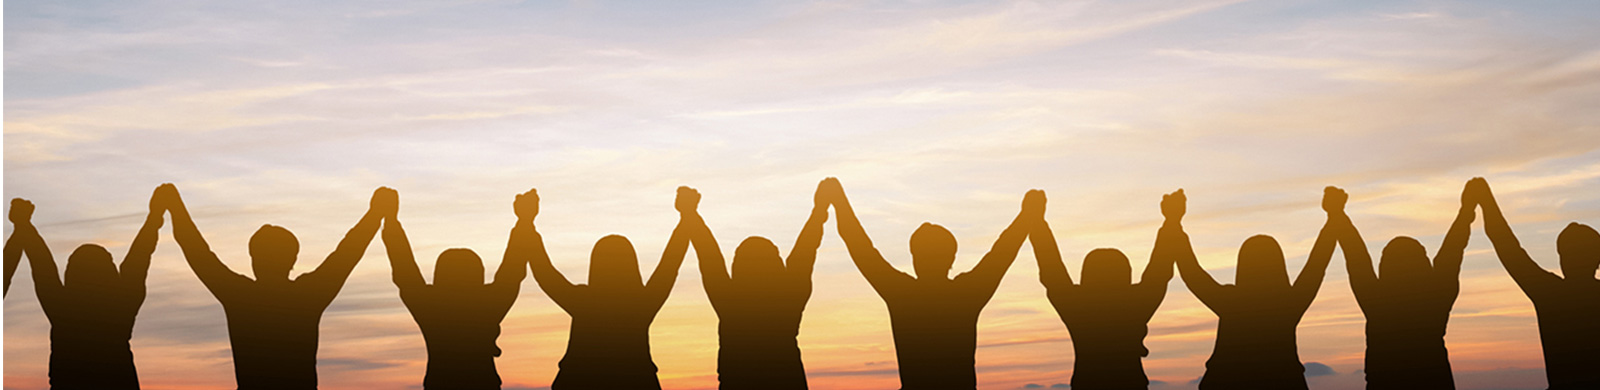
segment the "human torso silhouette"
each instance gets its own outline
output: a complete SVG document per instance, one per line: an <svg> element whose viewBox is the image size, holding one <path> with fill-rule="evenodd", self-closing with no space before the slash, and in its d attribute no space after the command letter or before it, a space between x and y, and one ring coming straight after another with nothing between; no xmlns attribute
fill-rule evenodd
<svg viewBox="0 0 1600 390"><path fill-rule="evenodd" d="M1364 370L1369 389L1453 388L1453 377L1444 340L1450 312L1456 299L1458 288L1450 288L1441 283L1435 282L1402 290L1384 286L1373 289L1373 299L1361 305L1366 317L1367 350Z"/></svg>
<svg viewBox="0 0 1600 390"><path fill-rule="evenodd" d="M298 281L274 284L267 284L239 277L241 281L211 290L225 310L239 389L311 389L317 386L316 358L320 319L324 311L333 299L333 295L300 286Z"/></svg>
<svg viewBox="0 0 1600 390"><path fill-rule="evenodd" d="M1047 295L1070 333L1074 351L1074 367L1071 383L1075 389L1144 389L1149 383L1142 366L1142 359L1149 354L1143 342L1148 333L1148 322L1160 304L1162 296L1151 297L1150 289L1139 286L1128 286L1117 288L1085 288L1077 285L1077 290L1067 293L1054 289Z"/></svg>
<svg viewBox="0 0 1600 390"><path fill-rule="evenodd" d="M994 291L963 281L966 273L951 280L907 280L903 283L878 290L888 308L903 389L965 389L976 388L975 359L978 317Z"/></svg>
<svg viewBox="0 0 1600 390"><path fill-rule="evenodd" d="M41 304L50 323L51 354L48 362L51 389L137 389L139 385L130 345L135 318L143 300L143 294L135 296L122 291L86 291L75 289L63 289L57 296L47 299L41 296Z"/></svg>
<svg viewBox="0 0 1600 390"><path fill-rule="evenodd" d="M786 278L769 281L753 288L736 288L724 297L713 301L719 320L718 376L722 389L807 389L805 373L797 340L803 311L811 293L810 287Z"/></svg>
<svg viewBox="0 0 1600 390"><path fill-rule="evenodd" d="M464 289L446 289L431 285L427 285L402 291L402 299L423 333L428 354L427 369L423 384L425 389L498 389L502 382L497 372L494 359L502 354L495 342L502 331L500 324L511 305L492 286L474 286Z"/></svg>
<svg viewBox="0 0 1600 390"><path fill-rule="evenodd" d="M1224 285L1219 291L1216 301L1208 304L1219 318L1214 352L1206 364L1207 369L1200 383L1200 387L1206 389L1303 389L1307 386L1303 375L1304 369L1297 352L1296 327L1311 302L1288 292L1242 291L1238 286Z"/></svg>
<svg viewBox="0 0 1600 390"><path fill-rule="evenodd" d="M571 332L566 352L559 364L560 369L552 385L552 389L660 389L660 384L656 376L657 368L651 357L649 341L649 328L659 308L659 304L653 304L639 291L606 291L587 285L576 285L567 301L561 305L572 317Z"/></svg>
<svg viewBox="0 0 1600 390"><path fill-rule="evenodd" d="M1600 388L1600 282L1579 275L1572 280L1554 279L1536 285L1524 284L1523 288L1534 305L1539 326L1540 337L1550 389L1589 389Z"/></svg>

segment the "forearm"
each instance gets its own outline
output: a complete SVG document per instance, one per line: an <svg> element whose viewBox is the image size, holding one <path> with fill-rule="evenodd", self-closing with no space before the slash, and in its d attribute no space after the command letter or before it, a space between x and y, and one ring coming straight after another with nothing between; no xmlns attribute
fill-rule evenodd
<svg viewBox="0 0 1600 390"><path fill-rule="evenodd" d="M1050 228L1047 223L1041 222L1036 227L1028 239L1031 245L1038 264L1040 281L1046 288L1069 286L1073 284L1069 273L1062 260L1057 243Z"/></svg>
<svg viewBox="0 0 1600 390"><path fill-rule="evenodd" d="M4 246L4 293L8 294L10 285L16 271L20 263L22 255L21 246L16 244L14 240L8 239Z"/></svg>
<svg viewBox="0 0 1600 390"><path fill-rule="evenodd" d="M391 268L393 283L402 288L409 288L427 284L419 268L415 261L414 254L401 224L397 220L389 219L383 224L382 237L386 252Z"/></svg>
<svg viewBox="0 0 1600 390"><path fill-rule="evenodd" d="M1307 263L1301 271L1294 283L1295 288L1303 293L1313 296L1319 290L1326 273L1326 269L1330 262L1335 246L1338 229L1332 217L1329 221L1323 228L1314 244Z"/></svg>
<svg viewBox="0 0 1600 390"><path fill-rule="evenodd" d="M1168 221L1158 232L1155 244L1153 245L1151 257L1140 280L1140 285L1160 285L1164 287L1173 277L1176 260L1181 254L1180 248L1190 248L1188 237L1176 223Z"/></svg>
<svg viewBox="0 0 1600 390"><path fill-rule="evenodd" d="M1464 256L1464 252L1469 241L1471 233L1471 225L1475 217L1475 208L1471 205L1464 205L1458 213L1457 217L1452 223L1436 256L1435 267L1442 271L1441 276L1453 279L1458 278Z"/></svg>
<svg viewBox="0 0 1600 390"><path fill-rule="evenodd" d="M823 226L828 217L827 206L823 205L814 208L810 216L803 227L788 257L788 266L792 273L808 280L813 269L817 253L823 237Z"/></svg>
<svg viewBox="0 0 1600 390"><path fill-rule="evenodd" d="M519 221L517 225L512 228L506 251L501 263L496 272L493 284L498 285L519 285L526 278L529 260L533 246L531 242L541 240L531 221Z"/></svg>
<svg viewBox="0 0 1600 390"><path fill-rule="evenodd" d="M703 285L709 294L715 294L721 291L723 287L730 279L724 257L720 251L720 247L709 228L700 216L696 214L692 216L686 216L684 221L687 225L689 240L697 255L697 265L702 278Z"/></svg>
<svg viewBox="0 0 1600 390"><path fill-rule="evenodd" d="M688 248L688 218L682 218L679 225L675 228L664 251L661 259L647 284L647 289L653 291L663 299L675 283L681 266L686 256Z"/></svg>
<svg viewBox="0 0 1600 390"><path fill-rule="evenodd" d="M142 288L150 266L152 256L158 243L159 231L164 222L162 212L155 212L150 214L133 241L127 254L121 266L121 279L134 283Z"/></svg>

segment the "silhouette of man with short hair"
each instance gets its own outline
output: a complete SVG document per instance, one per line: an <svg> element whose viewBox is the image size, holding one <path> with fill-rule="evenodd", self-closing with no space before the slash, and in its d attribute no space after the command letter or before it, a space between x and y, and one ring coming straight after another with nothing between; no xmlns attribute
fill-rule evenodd
<svg viewBox="0 0 1600 390"><path fill-rule="evenodd" d="M649 348L649 327L671 292L688 248L687 226L700 198L698 193L687 187L679 187L675 206L682 218L670 238L656 269L647 283L642 283L636 253L630 242L620 235L610 235L599 239L592 251L588 285L571 283L553 266L539 236L534 235L530 243L534 249L529 264L535 279L550 298L572 317L568 347L551 388L555 390L576 389L661 389Z"/></svg>
<svg viewBox="0 0 1600 390"><path fill-rule="evenodd" d="M1071 386L1075 389L1140 389L1148 387L1149 381L1142 367L1142 359L1150 353L1143 343L1148 333L1148 323L1163 301L1169 282L1173 276L1175 259L1189 246L1187 237L1180 226L1185 206L1182 190L1163 196L1161 210L1166 220L1157 237L1150 260L1139 283L1131 283L1132 268L1126 256L1117 249L1095 249L1085 257L1082 284L1074 284L1062 260L1057 244L1047 223L1041 219L1029 237L1038 263L1041 283L1047 288L1047 296L1068 329L1073 343L1075 358Z"/></svg>
<svg viewBox="0 0 1600 390"><path fill-rule="evenodd" d="M83 244L69 256L63 283L46 242L31 221L34 205L25 199L13 199L9 217L15 226L13 234L6 244L5 260L10 270L24 253L28 258L38 300L51 325L50 334L49 382L52 389L139 389L140 385L130 345L135 319L146 296L146 279L163 221L162 192L158 190L152 198L146 220L131 244L119 271L108 251L99 245Z"/></svg>
<svg viewBox="0 0 1600 390"><path fill-rule="evenodd" d="M1600 262L1600 234L1588 225L1572 222L1558 235L1556 246L1562 272L1560 276L1543 269L1523 249L1502 213L1486 181L1479 177L1468 182L1468 191L1482 208L1484 214L1485 230L1503 266L1532 302L1537 316L1548 384L1551 390L1600 388L1600 325L1600 282L1594 277Z"/></svg>
<svg viewBox="0 0 1600 390"><path fill-rule="evenodd" d="M858 268L886 303L889 309L902 389L976 389L975 358L977 323L980 312L994 294L1006 271L1013 262L1023 242L1043 217L1045 199L1043 191L1033 190L1026 193L1020 214L1002 233L991 249L973 269L952 279L948 276L956 254L956 240L947 229L931 223L924 223L911 235L910 246L916 277L901 272L888 263L874 246L857 218L838 180L826 180L822 189L838 216L838 230Z"/></svg>
<svg viewBox="0 0 1600 390"><path fill-rule="evenodd" d="M1344 210L1330 211L1330 220L1338 234L1338 243L1345 255L1351 289L1366 319L1367 348L1364 368L1368 389L1454 389L1453 376L1444 339L1451 310L1460 290L1459 274L1476 207L1469 188L1463 191L1460 209L1431 265L1424 247L1414 238L1402 236L1392 239L1383 250L1379 266L1380 274L1374 272L1370 255L1364 241Z"/></svg>
<svg viewBox="0 0 1600 390"><path fill-rule="evenodd" d="M460 248L448 249L441 253L436 264L434 282L431 286L424 280L404 231L395 214L384 215L383 239L391 264L394 282L399 289L401 298L422 331L428 351L427 371L423 383L424 389L499 389L502 383L493 360L502 354L495 341L501 333L500 324L517 298L533 250L531 243L537 235L532 222L538 211L538 199L535 191L517 195L513 204L518 221L511 231L505 254L493 281L485 286L483 261L472 250Z"/></svg>
<svg viewBox="0 0 1600 390"><path fill-rule="evenodd" d="M1316 296L1332 256L1337 234L1333 215L1343 209L1347 195L1337 187L1326 187L1322 207L1330 216L1314 244L1307 263L1293 284L1289 280L1282 249L1274 239L1265 235L1252 236L1244 242L1238 256L1236 284L1220 285L1199 265L1191 247L1184 246L1176 264L1180 275L1193 294L1219 317L1214 350L1199 384L1200 389L1307 389L1303 367L1298 356L1296 334L1297 325Z"/></svg>
<svg viewBox="0 0 1600 390"><path fill-rule="evenodd" d="M814 207L789 256L786 267L777 247L765 238L753 236L743 241L735 251L731 278L723 256L713 234L695 210L685 213L690 240L696 251L705 291L719 319L718 377L721 389L807 389L807 382L797 339L803 311L812 292L812 274L828 211L828 203L820 186L814 197Z"/></svg>
<svg viewBox="0 0 1600 390"><path fill-rule="evenodd" d="M375 191L368 211L318 268L291 280L289 275L298 254L298 241L286 228L265 224L251 237L249 245L255 280L232 271L212 252L190 216L175 187L163 187L174 224L174 235L193 271L222 305L226 314L238 388L242 390L269 389L313 389L317 387L316 355L320 320L324 311L336 296L377 232L383 216L393 214L398 197L392 189L380 188Z"/></svg>

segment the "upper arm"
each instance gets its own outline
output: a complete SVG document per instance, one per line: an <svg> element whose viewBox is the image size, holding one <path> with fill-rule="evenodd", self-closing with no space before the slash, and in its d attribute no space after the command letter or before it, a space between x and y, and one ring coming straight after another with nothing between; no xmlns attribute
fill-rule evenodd
<svg viewBox="0 0 1600 390"><path fill-rule="evenodd" d="M818 250L821 244L823 233L823 226L828 216L826 204L815 207L802 229L787 259L786 273L802 285L809 287L812 283L812 277Z"/></svg>
<svg viewBox="0 0 1600 390"><path fill-rule="evenodd" d="M1372 295L1376 292L1377 278L1369 252L1358 230L1348 216L1344 216L1337 221L1336 229L1338 237L1337 242L1344 255L1350 285L1353 293L1359 305L1364 306L1373 299Z"/></svg>
<svg viewBox="0 0 1600 390"><path fill-rule="evenodd" d="M1447 232L1439 250L1436 254L1434 262L1435 275L1446 285L1459 288L1459 277L1464 256L1464 252L1470 237L1471 224L1474 218L1475 207L1471 205L1464 205L1458 213L1457 217Z"/></svg>
<svg viewBox="0 0 1600 390"><path fill-rule="evenodd" d="M577 287L565 278L559 270L555 268L547 253L540 234L534 229L528 237L528 264L535 280L543 291L559 306L570 312L572 308L569 304L575 299Z"/></svg>
<svg viewBox="0 0 1600 390"><path fill-rule="evenodd" d="M378 231L382 219L377 215L369 211L355 226L351 228L332 253L314 270L299 277L296 281L307 283L309 287L321 293L327 300L331 300L338 292L363 256L371 241Z"/></svg>
<svg viewBox="0 0 1600 390"><path fill-rule="evenodd" d="M402 225L395 219L389 219L383 222L382 235L383 241L391 267L392 277L394 283L402 292L426 286L426 282L415 259L414 254Z"/></svg>
<svg viewBox="0 0 1600 390"><path fill-rule="evenodd" d="M1176 228L1176 234L1184 234L1183 239L1177 242L1171 252L1175 257L1177 267L1179 275L1189 290L1204 304L1215 311L1223 301L1223 286L1217 282L1204 268L1200 266L1187 236L1180 228Z"/></svg>
<svg viewBox="0 0 1600 390"><path fill-rule="evenodd" d="M147 289L145 283L151 263L151 259L159 237L159 230L162 224L162 213L158 211L150 214L133 241L120 267L119 278L127 289L141 298Z"/></svg>
<svg viewBox="0 0 1600 390"><path fill-rule="evenodd" d="M1174 266L1177 258L1182 255L1179 246L1188 247L1188 237L1181 229L1174 226L1163 226L1158 232L1157 239L1153 246L1151 256L1137 286L1140 290L1144 290L1148 299L1154 299L1158 305L1165 294L1168 285L1174 274Z"/></svg>
<svg viewBox="0 0 1600 390"><path fill-rule="evenodd" d="M172 208L169 209L173 224L173 234L183 253L186 261L196 275L213 295L220 298L234 288L249 282L249 279L228 269L212 251L180 200L175 200Z"/></svg>
<svg viewBox="0 0 1600 390"><path fill-rule="evenodd" d="M499 298L501 305L508 310L520 291L520 287L527 274L528 265L532 250L531 240L537 235L531 223L523 223L519 221L518 225L512 228L506 251L490 285L491 290Z"/></svg>
<svg viewBox="0 0 1600 390"><path fill-rule="evenodd" d="M713 234L701 217L695 216L692 221L686 220L689 239L697 255L698 267L707 296L714 306L721 303L731 281L726 265L725 259Z"/></svg>
<svg viewBox="0 0 1600 390"><path fill-rule="evenodd" d="M1320 233L1309 256L1307 264L1303 267L1292 288L1307 307L1314 299L1325 277L1327 267L1331 261L1332 253L1335 249L1336 239L1336 229L1331 217Z"/></svg>
<svg viewBox="0 0 1600 390"><path fill-rule="evenodd" d="M843 200L833 205L838 218L837 229L858 269L880 295L898 289L914 280L911 276L896 269L886 261L870 240L849 204Z"/></svg>
<svg viewBox="0 0 1600 390"><path fill-rule="evenodd" d="M1038 265L1038 270L1041 284L1049 290L1064 289L1071 287L1073 283L1069 272L1063 262L1058 245L1049 226L1046 222L1041 222L1036 225L1028 238Z"/></svg>
<svg viewBox="0 0 1600 390"><path fill-rule="evenodd" d="M673 232L658 264L645 286L645 291L647 298L653 307L657 310L661 307L669 296L677 278L688 249L687 218L681 217L679 225Z"/></svg>
<svg viewBox="0 0 1600 390"><path fill-rule="evenodd" d="M1525 292L1530 293L1559 282L1561 278L1540 267L1528 254L1514 234L1492 195L1486 195L1486 199L1482 200L1480 204L1484 213L1485 231L1505 269Z"/></svg>
<svg viewBox="0 0 1600 390"><path fill-rule="evenodd" d="M3 293L8 295L10 285L15 272L19 265L22 257L22 246L14 242L14 240L8 239L4 245L4 289Z"/></svg>
<svg viewBox="0 0 1600 390"><path fill-rule="evenodd" d="M19 244L23 253L28 259L37 296L46 309L52 308L54 301L59 295L62 290L62 284L57 266L45 241L34 226L30 224L23 226L16 226L13 233L12 241L21 240Z"/></svg>

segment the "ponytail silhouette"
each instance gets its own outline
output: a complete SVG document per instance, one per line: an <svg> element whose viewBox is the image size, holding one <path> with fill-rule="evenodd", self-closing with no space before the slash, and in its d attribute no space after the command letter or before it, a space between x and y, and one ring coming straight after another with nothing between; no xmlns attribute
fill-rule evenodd
<svg viewBox="0 0 1600 390"><path fill-rule="evenodd" d="M588 284L572 284L554 267L537 234L531 242L534 250L529 263L535 279L550 298L573 318L566 354L559 364L560 370L551 386L553 390L576 389L660 389L649 347L649 327L671 292L688 247L687 226L701 195L687 187L679 187L675 204L681 217L648 284L641 282L636 254L630 242L620 235L606 236L597 242L592 253Z"/></svg>
<svg viewBox="0 0 1600 390"><path fill-rule="evenodd" d="M812 211L793 247L786 266L777 248L771 241L760 237L748 237L735 251L731 278L716 239L697 212L685 213L690 240L697 254L704 287L719 320L718 379L722 390L747 389L807 389L807 383L797 339L803 311L812 291L811 277L828 213L828 204L819 186Z"/></svg>
<svg viewBox="0 0 1600 390"><path fill-rule="evenodd" d="M9 270L14 256L27 255L40 305L51 325L50 336L49 380L52 389L140 389L130 344L134 322L146 295L146 279L165 212L162 202L163 190L171 184L161 186L153 195L145 222L133 240L119 270L112 262L112 255L101 246L90 244L81 245L68 258L64 283L57 273L57 267L45 241L30 220L35 206L27 200L14 198L9 216L14 225L13 235L6 245L6 258Z"/></svg>
<svg viewBox="0 0 1600 390"><path fill-rule="evenodd" d="M1281 247L1270 236L1258 235L1246 240L1239 251L1236 284L1220 285L1199 264L1190 246L1181 248L1177 262L1180 275L1193 294L1219 317L1215 346L1199 385L1200 389L1307 389L1304 370L1297 353L1296 328L1320 288L1335 245L1335 234L1331 215L1342 208L1347 197L1341 189L1327 187L1322 206L1331 216L1316 241L1306 264L1294 283L1290 283Z"/></svg>
<svg viewBox="0 0 1600 390"><path fill-rule="evenodd" d="M1520 244L1502 213L1486 181L1480 177L1468 182L1468 191L1483 209L1485 230L1503 266L1532 302L1536 310L1549 390L1600 388L1600 344L1600 286L1595 277L1597 267L1600 263L1600 234L1589 226L1574 222L1567 225L1557 238L1556 244L1562 275L1558 276L1541 268L1528 254Z"/></svg>
<svg viewBox="0 0 1600 390"><path fill-rule="evenodd" d="M316 389L317 385L316 356L320 319L324 311L336 296L377 232L383 216L395 214L391 210L397 207L397 196L392 189L379 188L374 193L369 210L347 234L334 251L314 270L291 280L289 275L298 254L298 240L285 228L265 224L252 237L248 245L255 279L233 272L212 252L190 216L175 187L162 186L171 193L164 197L173 220L174 235L189 265L201 281L221 304L226 315L238 390Z"/></svg>
<svg viewBox="0 0 1600 390"><path fill-rule="evenodd" d="M1122 389L1147 388L1149 383L1142 366L1142 360L1149 352L1142 342L1148 333L1148 322L1162 303L1174 271L1175 260L1189 244L1180 224L1184 211L1184 194L1179 190L1162 198L1161 209L1167 220L1157 235L1152 255L1139 283L1131 283L1132 269L1126 256L1116 249L1097 249L1089 253L1084 261L1083 282L1075 285L1063 263L1055 240L1046 222L1039 221L1029 238L1039 265L1040 281L1046 287L1048 298L1067 327L1073 341L1075 357L1071 385L1074 389Z"/></svg>
<svg viewBox="0 0 1600 390"><path fill-rule="evenodd" d="M888 263L874 246L857 218L837 180L831 179L823 183L823 191L837 214L839 232L859 270L888 305L902 389L976 389L975 356L978 315L993 295L1024 241L1042 217L1045 205L1044 191L1032 190L1025 195L1021 212L1003 232L992 248L973 269L952 279L948 275L956 254L956 241L949 231L938 225L925 223L912 235L910 244L916 277L901 272Z"/></svg>
<svg viewBox="0 0 1600 390"><path fill-rule="evenodd" d="M397 217L397 208L388 209L394 214L384 215L382 236L391 264L394 282L399 289L401 298L423 334L428 353L427 369L423 384L424 389L499 389L502 383L493 360L502 354L495 341L501 333L500 324L517 298L521 282L526 278L528 258L532 256L532 243L537 234L532 223L537 211L537 196L534 190L517 196L513 204L518 220L511 230L505 254L492 282L486 285L483 280L484 268L482 260L470 249L449 249L441 253L435 267L434 284L427 284L417 264L405 233Z"/></svg>

